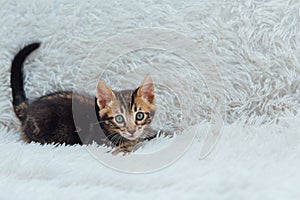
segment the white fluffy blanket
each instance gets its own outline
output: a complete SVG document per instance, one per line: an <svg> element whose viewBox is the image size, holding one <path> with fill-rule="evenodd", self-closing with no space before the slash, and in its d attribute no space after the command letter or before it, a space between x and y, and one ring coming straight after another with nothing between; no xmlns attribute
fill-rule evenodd
<svg viewBox="0 0 300 200"><path fill-rule="evenodd" d="M300 1L272 0L266 2L253 0L243 1L222 1L218 0L204 1L98 1L64 1L60 0L46 1L31 0L9 1L2 0L0 15L0 109L0 199L140 199L231 199L299 199L300 137L299 131L300 117L298 113L300 100ZM52 145L26 144L20 141L20 124L12 111L10 81L10 63L15 53L23 46L33 41L42 41L42 47L27 59L25 66L25 88L28 97L33 99L49 92L82 87L92 93L95 82L100 75L114 88L132 87L140 82L146 72L153 73L158 83L158 92L168 91L157 100L162 112L158 114L156 125L164 124L164 119L170 118L172 123L167 123L167 127L173 129L188 128L186 134L178 138L184 142L196 129L202 134L211 123L210 118L214 103L220 99L221 93L225 95L224 108L226 115L220 141L210 155L203 160L199 160L199 153L203 140L203 134L196 135L193 143L181 157L171 164L155 172L139 174L126 173L115 170L100 161L95 154L101 152L107 156L106 149L95 145L87 146L66 146L56 147ZM187 42L178 46L177 37L166 38L157 46L169 48L161 49L146 46L142 49L137 48L145 38L137 37L136 33L145 28L159 30L169 30L183 35ZM127 166L134 164L143 168L153 166L151 162L146 163L129 160L136 155L145 155L149 151L165 147L170 139L159 138L150 142L134 154L124 157ZM224 87L220 90L208 91L204 88L219 81ZM126 31L132 32L134 37L117 40L110 39L115 36L120 38ZM176 45L175 51L184 52L184 55L174 54L168 44ZM188 42L199 47L199 51L190 51ZM103 61L108 55L119 55L109 62ZM150 43L161 37L150 33ZM218 81L210 81L209 77L219 77ZM168 158L163 153L159 161L163 161ZM186 57L194 54L193 62ZM220 77L212 71L217 68ZM123 53L124 47L132 51ZM103 63L109 64L106 72ZM131 81L124 83L129 77Z"/></svg>

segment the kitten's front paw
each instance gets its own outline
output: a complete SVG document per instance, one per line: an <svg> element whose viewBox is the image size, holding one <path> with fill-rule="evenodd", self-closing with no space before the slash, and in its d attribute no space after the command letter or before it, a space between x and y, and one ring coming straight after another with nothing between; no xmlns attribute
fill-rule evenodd
<svg viewBox="0 0 300 200"><path fill-rule="evenodd" d="M117 156L115 155L122 154L124 156L125 156L131 153L132 151L132 149L120 147L117 147L112 153L112 155Z"/></svg>
<svg viewBox="0 0 300 200"><path fill-rule="evenodd" d="M143 140L139 139L138 140L132 141L128 141L121 144L120 146L116 147L116 149L111 153L114 155L118 155L119 153L123 153L123 156L127 155L141 147L142 143L141 141Z"/></svg>

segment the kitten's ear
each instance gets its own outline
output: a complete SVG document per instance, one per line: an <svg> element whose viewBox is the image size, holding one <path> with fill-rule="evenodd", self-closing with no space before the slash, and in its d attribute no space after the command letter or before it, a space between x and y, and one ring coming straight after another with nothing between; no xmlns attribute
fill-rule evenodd
<svg viewBox="0 0 300 200"><path fill-rule="evenodd" d="M111 103L115 98L115 94L114 93L110 88L104 81L100 80L99 79L97 86L97 103L100 109L104 108L105 107Z"/></svg>
<svg viewBox="0 0 300 200"><path fill-rule="evenodd" d="M148 74L144 79L140 87L138 88L137 95L148 101L150 103L154 103L155 101L154 87L154 83L152 77Z"/></svg>

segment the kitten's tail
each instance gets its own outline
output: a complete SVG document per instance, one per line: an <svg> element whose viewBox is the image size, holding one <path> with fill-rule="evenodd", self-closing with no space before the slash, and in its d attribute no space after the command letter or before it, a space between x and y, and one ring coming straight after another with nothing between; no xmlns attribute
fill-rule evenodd
<svg viewBox="0 0 300 200"><path fill-rule="evenodd" d="M26 95L25 97L23 78L23 65L26 58L29 54L38 48L39 48L40 44L41 43L35 42L37 43L33 43L26 46L17 53L14 58L12 62L11 71L11 86L12 90L13 104L14 110L18 118L22 121L23 121L24 117L24 111L26 110L27 106Z"/></svg>

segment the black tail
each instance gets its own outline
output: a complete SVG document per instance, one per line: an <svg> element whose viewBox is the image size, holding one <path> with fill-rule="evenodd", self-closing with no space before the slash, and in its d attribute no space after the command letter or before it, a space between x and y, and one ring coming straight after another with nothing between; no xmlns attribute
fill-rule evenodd
<svg viewBox="0 0 300 200"><path fill-rule="evenodd" d="M26 101L26 98L24 90L23 75L23 64L27 56L32 52L38 48L39 48L40 44L41 43L33 43L31 44L26 46L17 53L12 62L11 71L11 85L12 89L13 105L17 115L20 119L21 116L19 115L20 109L16 108Z"/></svg>

